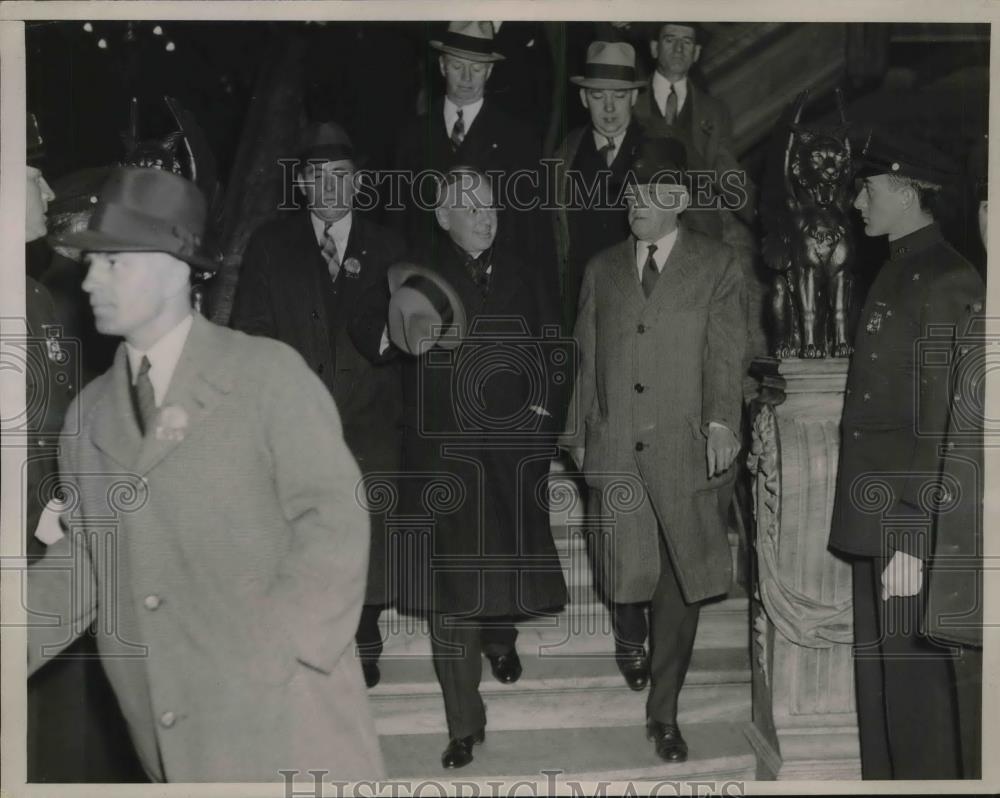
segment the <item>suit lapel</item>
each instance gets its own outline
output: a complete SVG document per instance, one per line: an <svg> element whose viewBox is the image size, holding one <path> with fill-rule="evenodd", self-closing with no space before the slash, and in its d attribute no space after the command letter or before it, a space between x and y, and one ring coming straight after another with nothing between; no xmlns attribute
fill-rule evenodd
<svg viewBox="0 0 1000 798"><path fill-rule="evenodd" d="M216 331L208 321L196 314L189 335L161 406L153 429L148 431L143 441L135 467L139 474L145 475L189 436L196 433L194 428L211 413L232 387L233 379L230 361Z"/></svg>
<svg viewBox="0 0 1000 798"><path fill-rule="evenodd" d="M612 265L610 270L613 282L630 305L637 306L644 304L646 300L639 282L637 267L635 261L635 239L631 236L611 251Z"/></svg>
<svg viewBox="0 0 1000 798"><path fill-rule="evenodd" d="M683 226L679 226L677 240L666 261L648 302L648 308L654 312L659 312L662 308L675 306L683 297L683 292L679 289L683 286L697 266L698 260Z"/></svg>
<svg viewBox="0 0 1000 798"><path fill-rule="evenodd" d="M89 434L93 444L124 468L132 469L141 446L142 441L131 398L126 349L123 342L118 348L113 364L107 375L105 386L97 405L99 409L94 414Z"/></svg>

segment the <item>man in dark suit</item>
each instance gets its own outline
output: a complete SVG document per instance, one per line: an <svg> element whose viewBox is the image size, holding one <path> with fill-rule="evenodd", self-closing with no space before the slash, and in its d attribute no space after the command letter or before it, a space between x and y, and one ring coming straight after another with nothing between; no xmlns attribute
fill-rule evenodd
<svg viewBox="0 0 1000 798"><path fill-rule="evenodd" d="M604 599L611 604L619 665L645 669L646 605L649 609L650 691L646 706L647 733L660 757L669 762L685 761L689 750L677 723L678 699L691 658L702 600L725 593L731 585L732 568L725 517L737 469L731 467L740 446L734 431L739 428L745 336L745 292L742 273L729 247L678 224L677 215L687 207L690 189L683 185L684 149L675 139L644 140L632 168L638 185L627 195L631 237L592 258L585 271L575 332L581 358L562 443L570 451L590 486L588 514L596 518L615 512L613 525L597 532L590 548L596 584ZM619 490L625 477L635 484L640 499L627 508L604 493Z"/></svg>
<svg viewBox="0 0 1000 798"><path fill-rule="evenodd" d="M637 79L634 48L630 44L597 41L589 46L584 74L571 77L570 82L580 87L580 100L590 115L590 123L572 130L555 154L557 163L555 228L562 300L562 320L568 335L573 329L584 267L595 254L621 241L629 233L622 188L643 133L634 121L632 112L645 81Z"/></svg>
<svg viewBox="0 0 1000 798"><path fill-rule="evenodd" d="M957 489L947 480L941 482L943 444L953 398L949 376L949 351L970 311L982 308L983 282L974 268L944 241L934 216L944 186L958 174L947 158L920 141L898 135L870 138L860 158L862 185L854 204L861 214L867 236L888 236L890 254L869 291L860 320L849 371L842 422L840 460L829 546L853 559L856 690L863 776L867 779L959 778L963 775L955 693L958 650L945 643L955 638L932 633L948 619L926 616L925 571L935 568L934 530L952 508Z"/></svg>
<svg viewBox="0 0 1000 798"><path fill-rule="evenodd" d="M713 200L724 198L728 207L749 223L755 214L756 194L754 187L732 152L732 119L726 106L700 89L689 78L689 71L701 56L703 31L697 24L667 22L658 27L656 39L650 42L650 51L657 66L650 80L647 95L636 109L636 116L648 136L677 138L685 145L690 169L714 171ZM741 181L745 190L739 191L737 186Z"/></svg>
<svg viewBox="0 0 1000 798"><path fill-rule="evenodd" d="M506 113L484 93L495 63L503 59L493 43L493 28L490 22L452 22L440 40L431 40L431 47L439 51L439 68L445 84L445 96L433 102L426 117L419 117L401 130L394 167L408 173L402 185L406 210L395 213L398 229L403 230L411 251L425 250L435 239L444 236L434 217L437 181L416 177L427 169L442 174L458 165L470 165L491 176L500 213L500 241L542 273L553 299L559 295L551 235L541 211L530 206L540 200L540 138L524 123Z"/></svg>
<svg viewBox="0 0 1000 798"><path fill-rule="evenodd" d="M373 224L351 208L355 190L356 156L349 138L338 125L323 122L305 129L299 149L299 184L306 196L306 207L262 225L247 244L230 324L236 329L281 340L296 349L330 390L343 420L345 438L363 473L386 479L399 468L401 402L398 363L372 364L358 352L346 331L362 297L372 288L386 286L386 268L403 255L402 243L392 231ZM379 681L378 659L383 646L377 622L383 606L392 601L392 590L386 578L386 538L384 514L373 512L367 593L357 636L366 682L370 688Z"/></svg>

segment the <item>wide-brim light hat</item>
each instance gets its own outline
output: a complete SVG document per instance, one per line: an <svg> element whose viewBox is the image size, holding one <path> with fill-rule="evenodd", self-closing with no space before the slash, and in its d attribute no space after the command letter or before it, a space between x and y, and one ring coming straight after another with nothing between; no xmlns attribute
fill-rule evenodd
<svg viewBox="0 0 1000 798"><path fill-rule="evenodd" d="M201 251L207 218L207 204L203 194L194 183L179 175L161 169L134 167L117 167L112 169L97 195L91 199L93 209L85 229L68 231L50 236L49 241L53 247L65 247L86 252L163 252L185 261L202 272L215 273L218 264Z"/></svg>
<svg viewBox="0 0 1000 798"><path fill-rule="evenodd" d="M446 32L440 40L430 40L430 46L434 49L473 61L490 62L505 60L503 55L495 51L493 41L494 37L493 24L488 21L475 21L471 22L450 22Z"/></svg>
<svg viewBox="0 0 1000 798"><path fill-rule="evenodd" d="M581 87L596 89L640 89L647 87L647 81L638 78L635 63L635 51L631 44L624 42L616 42L594 41L588 48L584 74L570 77L570 82Z"/></svg>
<svg viewBox="0 0 1000 798"><path fill-rule="evenodd" d="M468 323L463 301L448 281L432 269L409 262L401 262L388 267L388 281L391 294L388 315L389 339L402 351L419 356L435 346L450 349L457 347L465 336Z"/></svg>

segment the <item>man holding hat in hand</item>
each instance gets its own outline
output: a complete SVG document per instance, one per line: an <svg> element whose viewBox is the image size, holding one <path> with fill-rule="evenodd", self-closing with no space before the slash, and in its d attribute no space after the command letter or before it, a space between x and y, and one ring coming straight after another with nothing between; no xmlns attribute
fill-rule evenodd
<svg viewBox="0 0 1000 798"><path fill-rule="evenodd" d="M588 513L595 517L614 513L613 525L590 547L596 586L610 606L618 664L632 689L642 689L649 673L650 690L646 705L647 733L660 757L669 762L685 761L688 751L677 722L678 698L692 654L701 601L727 592L733 575L725 519L737 470L731 466L740 448L735 432L740 421L745 333L745 292L742 275L729 247L677 223L690 198L682 173L686 162L684 147L674 139L650 139L641 144L631 170L636 180L627 197L631 237L593 257L585 270L575 331L581 357L562 444L571 451L590 488ZM623 475L632 475L646 493L635 509L619 510L604 494L618 486ZM649 631L650 661L642 646Z"/></svg>
<svg viewBox="0 0 1000 798"><path fill-rule="evenodd" d="M296 349L334 397L342 421L344 437L364 474L390 475L399 469L401 399L399 364L390 361L372 365L356 348L347 332L359 308L359 299L373 288L384 291L387 267L402 256L403 244L397 235L353 210L357 156L347 132L335 123L312 123L303 132L298 149L297 182L305 198L305 206L263 224L251 237L244 255L230 323L233 328L282 341ZM356 637L366 682L370 688L380 681L378 661L383 645L378 624L381 611L393 598L386 572L386 537L384 513L371 512L371 549L365 603Z"/></svg>
<svg viewBox="0 0 1000 798"><path fill-rule="evenodd" d="M571 77L570 82L580 87L580 101L590 114L591 123L570 132L554 155L558 159L556 184L558 212L554 215L562 300L562 319L567 334L573 330L584 266L598 252L620 242L629 233L622 190L625 178L642 135L641 130L633 120L633 108L646 81L637 79L634 48L629 43L596 41L589 46L584 74Z"/></svg>
<svg viewBox="0 0 1000 798"><path fill-rule="evenodd" d="M215 267L200 251L207 204L194 183L157 169L117 168L101 190L86 230L66 233L52 243L84 250L90 268L85 281L99 332L124 338L111 369L84 388L68 413L80 419L80 432L62 444L60 472L67 489L57 491L65 534L28 575L29 617L29 673L42 666L100 613L98 647L146 773L154 781L280 781L284 770L327 769L346 779L381 777L383 766L353 641L364 594L368 547L368 518L354 497L361 474L342 436L338 411L326 388L287 345L220 328L191 311L190 271Z"/></svg>
<svg viewBox="0 0 1000 798"><path fill-rule="evenodd" d="M976 502L977 495L958 496L949 480L942 481L942 444L948 443L949 408L962 401L963 386L950 387L956 337L966 335L965 319L982 310L984 286L975 268L946 243L934 218L944 189L959 176L947 157L923 142L898 134L891 136L869 135L859 158L860 189L854 203L868 236L888 236L889 258L876 275L860 317L848 376L841 430L840 462L829 546L853 559L856 690L863 778L870 779L962 778L955 689L958 649L940 641L957 639L938 632L948 621L937 616L942 604L926 604L925 580L933 569L938 517L957 516L955 501Z"/></svg>

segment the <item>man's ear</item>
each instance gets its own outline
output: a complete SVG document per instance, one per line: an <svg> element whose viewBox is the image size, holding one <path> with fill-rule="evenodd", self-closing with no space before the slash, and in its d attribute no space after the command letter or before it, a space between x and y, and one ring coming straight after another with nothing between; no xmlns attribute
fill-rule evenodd
<svg viewBox="0 0 1000 798"><path fill-rule="evenodd" d="M492 72L495 63L490 62L487 66L485 71L485 75L484 82L488 80Z"/></svg>
<svg viewBox="0 0 1000 798"><path fill-rule="evenodd" d="M700 56L702 48L701 45L695 45L694 52L692 60L692 64L696 63Z"/></svg>
<svg viewBox="0 0 1000 798"><path fill-rule="evenodd" d="M639 89L632 89L631 92L630 107L634 107L637 101L639 93Z"/></svg>
<svg viewBox="0 0 1000 798"><path fill-rule="evenodd" d="M446 231L450 230L450 223L448 210L442 206L435 209L435 216L440 227Z"/></svg>
<svg viewBox="0 0 1000 798"><path fill-rule="evenodd" d="M445 58L444 55L439 55L438 60L439 66L439 70L442 77L444 77L446 74Z"/></svg>
<svg viewBox="0 0 1000 798"><path fill-rule="evenodd" d="M657 34L657 38L650 42L650 51L652 58L654 62L658 61L659 41L659 34Z"/></svg>
<svg viewBox="0 0 1000 798"><path fill-rule="evenodd" d="M678 193L678 208L676 212L679 214L684 212L690 205L691 197L687 187L681 187Z"/></svg>
<svg viewBox="0 0 1000 798"><path fill-rule="evenodd" d="M579 90L579 95L581 103L585 109L589 111L589 107L587 101L586 89L582 87Z"/></svg>

